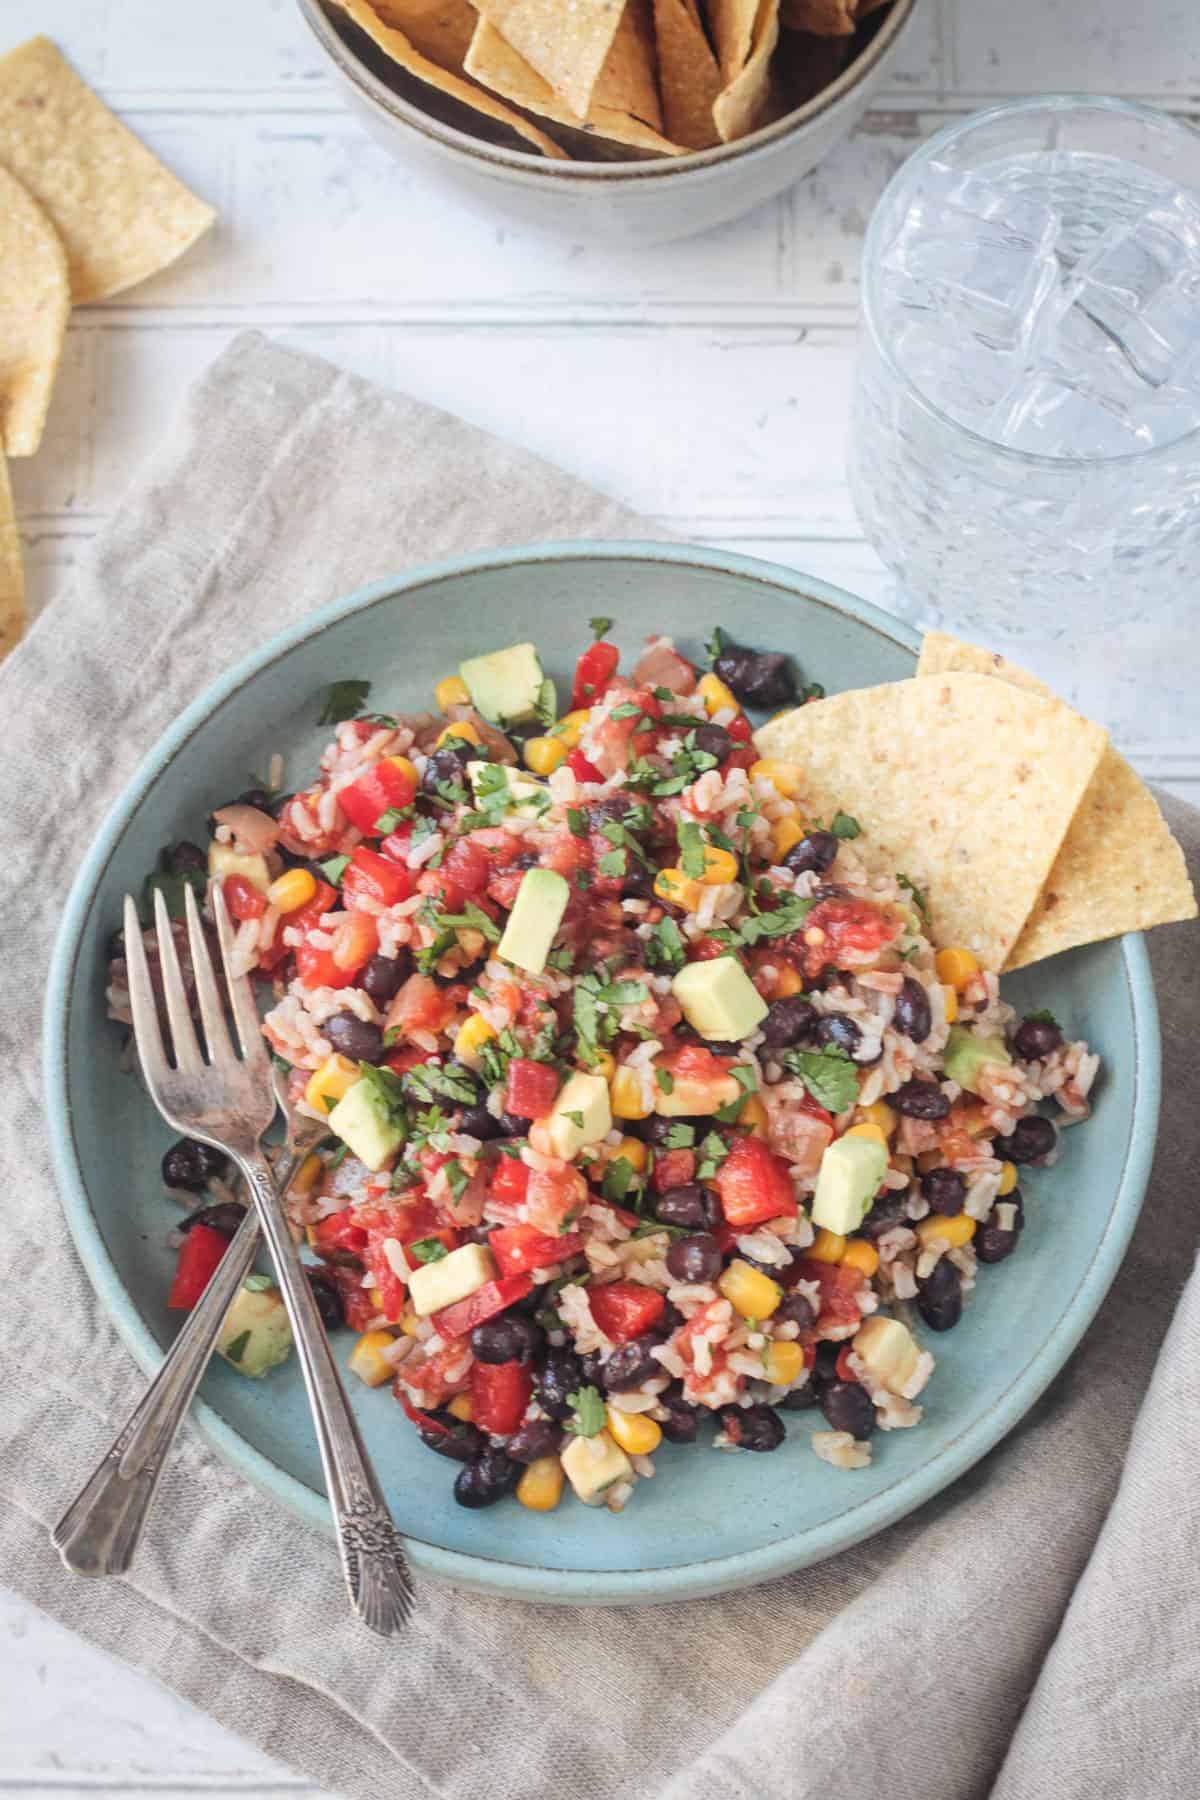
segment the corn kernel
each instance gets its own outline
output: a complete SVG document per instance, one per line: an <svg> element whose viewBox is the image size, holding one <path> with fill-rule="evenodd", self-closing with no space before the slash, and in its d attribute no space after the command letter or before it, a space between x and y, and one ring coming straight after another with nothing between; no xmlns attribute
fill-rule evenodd
<svg viewBox="0 0 1200 1800"><path fill-rule="evenodd" d="M937 951L935 958L935 966L940 980L960 992L979 971L979 961L969 949L961 946L950 946Z"/></svg>
<svg viewBox="0 0 1200 1800"><path fill-rule="evenodd" d="M660 1426L645 1414L626 1413L610 1406L608 1410L608 1430L617 1443L630 1455L649 1455L661 1444L662 1434Z"/></svg>
<svg viewBox="0 0 1200 1800"><path fill-rule="evenodd" d="M917 1222L913 1227L923 1248L928 1248L936 1239L946 1243L952 1248L960 1247L972 1240L976 1230L976 1220L964 1212L949 1217L933 1213Z"/></svg>
<svg viewBox="0 0 1200 1800"><path fill-rule="evenodd" d="M654 882L654 893L660 899L682 908L688 912L694 912L699 905L701 890L700 883L688 877L679 868L670 867L658 870Z"/></svg>
<svg viewBox="0 0 1200 1800"><path fill-rule="evenodd" d="M641 1140L631 1136L623 1136L615 1151L613 1160L624 1159L628 1161L636 1173L644 1172L648 1164L648 1152L646 1144Z"/></svg>
<svg viewBox="0 0 1200 1800"><path fill-rule="evenodd" d="M609 1083L611 1112L615 1118L636 1120L649 1116L654 1107L645 1099L641 1082L636 1072L623 1066L616 1069Z"/></svg>
<svg viewBox="0 0 1200 1800"><path fill-rule="evenodd" d="M782 1298L783 1291L779 1284L741 1259L735 1258L717 1281L717 1287L743 1317L761 1319L768 1317L776 1310Z"/></svg>
<svg viewBox="0 0 1200 1800"><path fill-rule="evenodd" d="M440 747L452 738L466 741L478 745L482 743L481 735L477 727L469 720L453 721L444 728L437 738L435 747Z"/></svg>
<svg viewBox="0 0 1200 1800"><path fill-rule="evenodd" d="M308 869L293 868L288 870L272 883L267 894L267 900L285 914L295 911L312 899L316 892L316 879Z"/></svg>
<svg viewBox="0 0 1200 1800"><path fill-rule="evenodd" d="M762 777L769 779L779 793L792 799L800 792L804 774L802 767L795 763L774 758L763 758L752 764L749 773L752 780Z"/></svg>
<svg viewBox="0 0 1200 1800"><path fill-rule="evenodd" d="M803 981L799 971L791 964L785 963L778 966L775 990L776 997L788 997L803 991Z"/></svg>
<svg viewBox="0 0 1200 1800"><path fill-rule="evenodd" d="M448 1402L447 1409L454 1417L464 1422L472 1422L474 1415L472 1399L469 1393L460 1393Z"/></svg>
<svg viewBox="0 0 1200 1800"><path fill-rule="evenodd" d="M535 774L547 776L565 760L569 747L556 736L537 736L526 740L523 753L526 766Z"/></svg>
<svg viewBox="0 0 1200 1800"><path fill-rule="evenodd" d="M848 1137L866 1138L877 1142L886 1150L888 1146L887 1135L880 1125L871 1120L865 1120L848 1128L844 1135Z"/></svg>
<svg viewBox="0 0 1200 1800"><path fill-rule="evenodd" d="M997 1194L1001 1197L1007 1196L1014 1190L1017 1184L1017 1168L1012 1162L1006 1161L1002 1166L1000 1181Z"/></svg>
<svg viewBox="0 0 1200 1800"><path fill-rule="evenodd" d="M943 984L944 1013L947 1024L953 1024L958 1017L959 1007L957 991L951 986Z"/></svg>
<svg viewBox="0 0 1200 1800"><path fill-rule="evenodd" d="M549 1456L535 1460L527 1466L515 1489L517 1500L531 1510L544 1511L553 1510L558 1504L563 1491L565 1476L558 1456Z"/></svg>
<svg viewBox="0 0 1200 1800"><path fill-rule="evenodd" d="M435 702L440 711L446 712L452 705L470 705L470 693L465 682L459 675L455 674L441 679L436 683L434 691Z"/></svg>
<svg viewBox="0 0 1200 1800"><path fill-rule="evenodd" d="M484 1044L498 1035L494 1026L480 1013L474 1013L467 1018L457 1031L454 1044L455 1055L459 1060L472 1064L478 1060L479 1053Z"/></svg>
<svg viewBox="0 0 1200 1800"><path fill-rule="evenodd" d="M311 1152L304 1160L292 1178L287 1191L293 1195L308 1194L322 1174L324 1167L321 1157L315 1152Z"/></svg>
<svg viewBox="0 0 1200 1800"><path fill-rule="evenodd" d="M593 1052L593 1060L589 1062L579 1061L578 1066L586 1072L602 1076L606 1081L610 1081L617 1067L614 1056L609 1051L601 1049Z"/></svg>
<svg viewBox="0 0 1200 1800"><path fill-rule="evenodd" d="M328 1112L361 1077L358 1064L335 1051L310 1078L305 1090L305 1102L319 1114Z"/></svg>
<svg viewBox="0 0 1200 1800"><path fill-rule="evenodd" d="M363 1334L358 1340L348 1359L348 1368L370 1387L379 1386L391 1379L395 1368L384 1353L392 1347L394 1341L390 1333L384 1330L376 1329Z"/></svg>
<svg viewBox="0 0 1200 1800"><path fill-rule="evenodd" d="M414 1308L410 1304L405 1306L399 1322L401 1329L405 1335L411 1338L417 1337L421 1321Z"/></svg>
<svg viewBox="0 0 1200 1800"><path fill-rule="evenodd" d="M836 1233L825 1228L819 1228L813 1243L803 1254L816 1260L831 1264L841 1262L847 1246L847 1238L842 1234Z"/></svg>
<svg viewBox="0 0 1200 1800"><path fill-rule="evenodd" d="M861 1272L868 1278L874 1275L880 1265L880 1255L874 1245L864 1239L853 1239L848 1243L841 1260L843 1266L851 1267Z"/></svg>
<svg viewBox="0 0 1200 1800"><path fill-rule="evenodd" d="M804 826L797 816L791 815L776 821L772 829L772 851L776 863L781 863L786 855L804 837Z"/></svg>
<svg viewBox="0 0 1200 1800"><path fill-rule="evenodd" d="M409 757L402 755L394 755L383 759L397 768L415 787L419 787L421 778L416 766Z"/></svg>
<svg viewBox="0 0 1200 1800"><path fill-rule="evenodd" d="M740 713L740 704L728 686L714 674L708 673L701 678L698 684L698 689L704 700L706 711L710 717L727 708Z"/></svg>
<svg viewBox="0 0 1200 1800"><path fill-rule="evenodd" d="M749 1129L751 1134L760 1137L765 1136L768 1119L767 1109L761 1097L752 1093L745 1101L737 1117L738 1126Z"/></svg>
<svg viewBox="0 0 1200 1800"><path fill-rule="evenodd" d="M708 886L732 883L738 879L739 869L738 859L732 852L718 847L706 846L704 850L704 870L699 879L701 884Z"/></svg>
<svg viewBox="0 0 1200 1800"><path fill-rule="evenodd" d="M890 1137L896 1128L898 1121L897 1114L885 1100L877 1100L857 1109L860 1119L878 1125L886 1137Z"/></svg>
<svg viewBox="0 0 1200 1800"><path fill-rule="evenodd" d="M553 728L553 735L563 743L569 751L577 746L590 717L588 709L579 709L566 714Z"/></svg>
<svg viewBox="0 0 1200 1800"><path fill-rule="evenodd" d="M770 1343L764 1352L764 1380L775 1385L790 1385L796 1380L804 1366L803 1350L797 1342L780 1339Z"/></svg>

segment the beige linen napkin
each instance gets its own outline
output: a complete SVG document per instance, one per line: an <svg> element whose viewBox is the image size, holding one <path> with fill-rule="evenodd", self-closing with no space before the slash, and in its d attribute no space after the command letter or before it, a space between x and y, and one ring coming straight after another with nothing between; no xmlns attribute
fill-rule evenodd
<svg viewBox="0 0 1200 1800"><path fill-rule="evenodd" d="M0 713L6 740L5 1003L0 1009L0 1146L5 1200L0 1317L0 1576L52 1615L175 1689L314 1781L364 1800L641 1800L773 1800L777 1797L997 1800L1194 1800L1200 1763L1200 1601L1200 1284L1188 1280L1196 1241L1200 1125L1193 1077L1200 1026L1194 927L1161 932L1151 944L1166 1035L1163 1128L1144 1218L1109 1301L1066 1372L1020 1428L969 1475L911 1519L843 1557L754 1591L666 1609L543 1610L459 1594L426 1579L410 1639L378 1644L349 1623L332 1546L234 1475L189 1431L167 1471L158 1513L129 1579L89 1584L64 1574L45 1534L144 1385L83 1276L57 1203L46 1150L35 1042L56 903L96 824L145 748L228 659L238 636L256 641L357 582L445 552L540 537L647 535L645 523L557 471L457 421L249 335L236 340L190 396L174 437L111 522L73 593L55 602L0 672ZM1170 820L1196 863L1200 815L1168 803Z"/></svg>

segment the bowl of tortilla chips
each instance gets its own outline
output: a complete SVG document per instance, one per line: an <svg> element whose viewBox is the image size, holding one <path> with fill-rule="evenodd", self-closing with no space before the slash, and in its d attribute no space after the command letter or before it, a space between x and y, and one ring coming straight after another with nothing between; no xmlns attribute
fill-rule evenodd
<svg viewBox="0 0 1200 1800"><path fill-rule="evenodd" d="M479 204L591 241L635 244L667 241L718 225L761 203L806 173L856 124L883 81L918 0L299 0L300 10L369 133L397 157L417 156Z"/></svg>

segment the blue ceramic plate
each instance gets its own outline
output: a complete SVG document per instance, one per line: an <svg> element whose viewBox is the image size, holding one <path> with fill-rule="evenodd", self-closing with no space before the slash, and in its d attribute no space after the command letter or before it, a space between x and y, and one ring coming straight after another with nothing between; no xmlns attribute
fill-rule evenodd
<svg viewBox="0 0 1200 1800"><path fill-rule="evenodd" d="M288 784L304 779L326 734L314 724L329 681L370 672L373 704L398 710L429 705L434 682L467 655L530 637L563 687L593 614L611 615L625 652L656 628L695 653L718 622L753 644L788 649L805 675L833 691L912 675L916 640L906 628L860 600L791 571L712 551L656 545L579 543L482 553L379 582L337 602L248 657L198 699L146 759L102 827L71 894L50 977L46 1019L46 1100L64 1203L82 1256L124 1339L149 1372L178 1325L164 1307L173 1257L166 1240L178 1216L159 1188L158 1159L170 1137L133 1078L118 1071L115 1032L104 1020L105 947L126 890L137 892L161 845L177 835L200 837L206 812L282 749ZM1015 1003L1049 1007L1103 1054L1104 1070L1093 1121L1067 1134L1059 1164L1026 1183L1028 1222L1017 1257L981 1279L960 1329L935 1342L938 1365L920 1428L877 1437L872 1466L850 1474L824 1465L808 1448L809 1415L789 1416L789 1441L769 1458L663 1446L657 1473L619 1518L569 1501L547 1516L510 1504L475 1513L453 1503L450 1466L421 1447L388 1391L351 1386L367 1440L418 1570L499 1594L559 1602L657 1601L697 1596L751 1583L826 1557L896 1521L960 1475L1015 1424L1056 1374L1102 1302L1130 1236L1147 1178L1160 1097L1157 1017L1144 943L1133 936L1068 954L1010 980ZM327 1525L317 1454L295 1365L256 1383L219 1364L207 1375L195 1416L227 1460L312 1522Z"/></svg>

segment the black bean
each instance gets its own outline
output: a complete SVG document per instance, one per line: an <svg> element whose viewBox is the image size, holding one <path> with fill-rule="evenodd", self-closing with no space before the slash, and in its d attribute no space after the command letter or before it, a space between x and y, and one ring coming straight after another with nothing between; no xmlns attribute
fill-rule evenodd
<svg viewBox="0 0 1200 1800"><path fill-rule="evenodd" d="M695 728L693 739L695 749L715 757L718 763L723 763L733 750L733 739L725 727L712 723L705 723Z"/></svg>
<svg viewBox="0 0 1200 1800"><path fill-rule="evenodd" d="M486 1444L482 1451L461 1470L454 1483L454 1497L458 1504L471 1509L478 1509L494 1504L514 1489L520 1477L520 1465L510 1459L504 1451L491 1444Z"/></svg>
<svg viewBox="0 0 1200 1800"><path fill-rule="evenodd" d="M725 642L713 665L714 672L731 690L742 703L764 708L784 706L796 699L795 678L788 658L784 653L756 651L746 646Z"/></svg>
<svg viewBox="0 0 1200 1800"><path fill-rule="evenodd" d="M468 762L486 759L486 751L474 744L448 744L434 750L427 762L422 778L422 790L426 793L437 794L439 784L467 785L466 769Z"/></svg>
<svg viewBox="0 0 1200 1800"><path fill-rule="evenodd" d="M939 1166L925 1172L921 1177L921 1191L933 1213L950 1216L961 1212L966 1192L966 1179L959 1170L946 1166Z"/></svg>
<svg viewBox="0 0 1200 1800"><path fill-rule="evenodd" d="M834 1381L837 1377L836 1363L842 1347L840 1343L829 1340L823 1340L815 1346L815 1360L810 1378L821 1384Z"/></svg>
<svg viewBox="0 0 1200 1800"><path fill-rule="evenodd" d="M1025 1062L1043 1059L1063 1044L1062 1032L1053 1020L1030 1016L1024 1019L1014 1035L1013 1044L1018 1057Z"/></svg>
<svg viewBox="0 0 1200 1800"><path fill-rule="evenodd" d="M505 1313L489 1319L474 1327L470 1337L472 1351L478 1361L487 1364L501 1364L515 1361L526 1363L531 1361L544 1342L544 1333L534 1320L526 1316Z"/></svg>
<svg viewBox="0 0 1200 1800"><path fill-rule="evenodd" d="M1018 1233L1016 1229L1006 1229L997 1224L987 1223L979 1227L973 1240L973 1245L978 1261L988 1264L993 1264L1005 1260L1016 1248Z"/></svg>
<svg viewBox="0 0 1200 1800"><path fill-rule="evenodd" d="M817 1017L812 1006L798 994L775 1000L770 1006L761 1028L764 1045L771 1049L789 1047L798 1043L811 1034Z"/></svg>
<svg viewBox="0 0 1200 1800"><path fill-rule="evenodd" d="M996 1157L1018 1164L1037 1163L1052 1153L1057 1143L1057 1132L1050 1120L1035 1114L1018 1120L1012 1135L996 1138L993 1143L993 1152Z"/></svg>
<svg viewBox="0 0 1200 1800"><path fill-rule="evenodd" d="M161 1165L162 1180L168 1187L197 1192L203 1191L209 1180L223 1174L227 1166L227 1159L223 1153L206 1144L192 1138L184 1138L179 1140L164 1153Z"/></svg>
<svg viewBox="0 0 1200 1800"><path fill-rule="evenodd" d="M667 1251L666 1264L672 1276L681 1283L706 1283L715 1281L721 1270L723 1261L722 1253L716 1238L709 1233L700 1233L675 1240Z"/></svg>
<svg viewBox="0 0 1200 1800"><path fill-rule="evenodd" d="M564 1421L570 1417L573 1409L569 1397L583 1385L583 1372L579 1356L564 1347L552 1347L546 1351L534 1377L535 1394L544 1411L554 1418Z"/></svg>
<svg viewBox="0 0 1200 1800"><path fill-rule="evenodd" d="M322 1269L307 1267L306 1273L323 1324L327 1331L341 1328L345 1323L344 1310L340 1293L333 1278Z"/></svg>
<svg viewBox="0 0 1200 1800"><path fill-rule="evenodd" d="M635 864L626 874L622 882L621 895L622 899L650 899L653 895L654 874L639 864Z"/></svg>
<svg viewBox="0 0 1200 1800"><path fill-rule="evenodd" d="M956 1266L943 1255L927 1277L918 1279L917 1307L925 1323L932 1329L939 1332L951 1329L959 1322L962 1312L962 1292L961 1279Z"/></svg>
<svg viewBox="0 0 1200 1800"><path fill-rule="evenodd" d="M501 1114L499 1122L502 1135L507 1138L520 1137L526 1137L533 1123L532 1119L521 1116L506 1110Z"/></svg>
<svg viewBox="0 0 1200 1800"><path fill-rule="evenodd" d="M466 1228L463 1234L465 1242L485 1245L489 1243L492 1227L483 1223Z"/></svg>
<svg viewBox="0 0 1200 1800"><path fill-rule="evenodd" d="M839 840L831 831L817 829L809 832L788 850L783 859L783 865L796 874L808 872L824 873L835 859L839 848Z"/></svg>
<svg viewBox="0 0 1200 1800"><path fill-rule="evenodd" d="M596 1350L579 1354L580 1370L580 1377L582 1385L600 1388L602 1385L605 1360L601 1351Z"/></svg>
<svg viewBox="0 0 1200 1800"><path fill-rule="evenodd" d="M548 1298L548 1282L534 1286L526 1296L510 1305L508 1311L535 1318L550 1304Z"/></svg>
<svg viewBox="0 0 1200 1800"><path fill-rule="evenodd" d="M926 1121L940 1120L949 1114L951 1102L935 1082L913 1077L889 1097L889 1105L905 1116Z"/></svg>
<svg viewBox="0 0 1200 1800"><path fill-rule="evenodd" d="M710 1229L719 1222L719 1202L715 1191L698 1183L688 1183L671 1189L656 1198L654 1205L655 1215L663 1223L679 1226L689 1230L704 1231Z"/></svg>
<svg viewBox="0 0 1200 1800"><path fill-rule="evenodd" d="M650 1353L659 1339L646 1333L626 1342L613 1351L604 1364L601 1373L601 1383L606 1390L614 1392L628 1391L638 1387L646 1380L663 1375L662 1364Z"/></svg>
<svg viewBox="0 0 1200 1800"><path fill-rule="evenodd" d="M775 1450L786 1438L786 1426L773 1407L762 1404L746 1407L728 1406L720 1410L721 1425L729 1439L742 1449L755 1452L769 1452Z"/></svg>
<svg viewBox="0 0 1200 1800"><path fill-rule="evenodd" d="M502 1133L501 1122L489 1112L485 1104L479 1102L464 1109L460 1123L460 1131L485 1142L500 1137Z"/></svg>
<svg viewBox="0 0 1200 1800"><path fill-rule="evenodd" d="M824 882L819 884L813 889L812 897L818 901L847 898L851 897L851 889L846 885L835 882Z"/></svg>
<svg viewBox="0 0 1200 1800"><path fill-rule="evenodd" d="M253 807L266 813L271 814L274 798L272 794L261 788L255 787L240 794L234 803Z"/></svg>
<svg viewBox="0 0 1200 1800"><path fill-rule="evenodd" d="M360 975L358 983L377 1005L387 1005L412 972L413 962L412 953L407 946L402 946L393 958L378 953L370 959Z"/></svg>
<svg viewBox="0 0 1200 1800"><path fill-rule="evenodd" d="M711 1127L711 1119L706 1117L676 1118L653 1114L642 1121L623 1121L623 1124L642 1126L640 1134L647 1142L657 1146L662 1145L677 1126L690 1126L693 1130L697 1143Z"/></svg>
<svg viewBox="0 0 1200 1800"><path fill-rule="evenodd" d="M563 1433L560 1427L550 1420L535 1419L526 1421L506 1440L505 1451L512 1461L526 1465L547 1457L557 1455L562 1445Z"/></svg>
<svg viewBox="0 0 1200 1800"><path fill-rule="evenodd" d="M905 977L900 994L895 998L894 1021L895 1028L917 1043L921 1043L928 1037L932 1023L929 997L924 985L913 977Z"/></svg>
<svg viewBox="0 0 1200 1800"><path fill-rule="evenodd" d="M170 872L180 874L189 871L207 871L207 856L205 851L194 843L186 840L177 843L170 848L166 856L167 867Z"/></svg>
<svg viewBox="0 0 1200 1800"><path fill-rule="evenodd" d="M799 1388L793 1389L775 1403L782 1410L805 1410L815 1407L818 1403L818 1390L811 1378Z"/></svg>
<svg viewBox="0 0 1200 1800"><path fill-rule="evenodd" d="M235 1201L227 1201L197 1209L186 1217L179 1229L185 1233L195 1224L201 1224L218 1231L231 1238L235 1235L245 1217L245 1209Z"/></svg>
<svg viewBox="0 0 1200 1800"><path fill-rule="evenodd" d="M530 849L517 854L509 865L512 869L526 870L538 865L538 854Z"/></svg>
<svg viewBox="0 0 1200 1800"><path fill-rule="evenodd" d="M855 1021L845 1014L831 1013L821 1017L816 1024L814 1035L818 1044L842 1050L852 1058L856 1058L862 1042L862 1033Z"/></svg>
<svg viewBox="0 0 1200 1800"><path fill-rule="evenodd" d="M587 807L587 822L592 831L601 832L605 824L622 820L636 803L631 796L614 795L604 800L596 802Z"/></svg>
<svg viewBox="0 0 1200 1800"><path fill-rule="evenodd" d="M834 1380L823 1387L818 1401L826 1420L833 1431L848 1432L857 1440L865 1439L873 1433L876 1422L874 1406L866 1389L857 1381Z"/></svg>
<svg viewBox="0 0 1200 1800"><path fill-rule="evenodd" d="M327 1019L320 1029L337 1051L355 1062L378 1063L383 1053L383 1032L377 1024L360 1019L354 1012L347 1010Z"/></svg>
<svg viewBox="0 0 1200 1800"><path fill-rule="evenodd" d="M443 1410L431 1415L447 1429L439 1430L436 1425L417 1424L417 1435L424 1446L443 1456L467 1464L480 1455L487 1441L477 1427L470 1423L459 1420L453 1415Z"/></svg>
<svg viewBox="0 0 1200 1800"><path fill-rule="evenodd" d="M873 1205L859 1228L859 1234L874 1242L898 1225L906 1223L907 1190L887 1190Z"/></svg>
<svg viewBox="0 0 1200 1800"><path fill-rule="evenodd" d="M774 1321L781 1323L794 1323L802 1332L811 1329L816 1322L816 1313L810 1301L802 1294L798 1292L787 1292L772 1316Z"/></svg>
<svg viewBox="0 0 1200 1800"><path fill-rule="evenodd" d="M667 1415L659 1422L664 1436L668 1441L676 1443L691 1443L697 1436L699 1420L698 1410L683 1399L681 1395L670 1393L660 1397L660 1403Z"/></svg>

